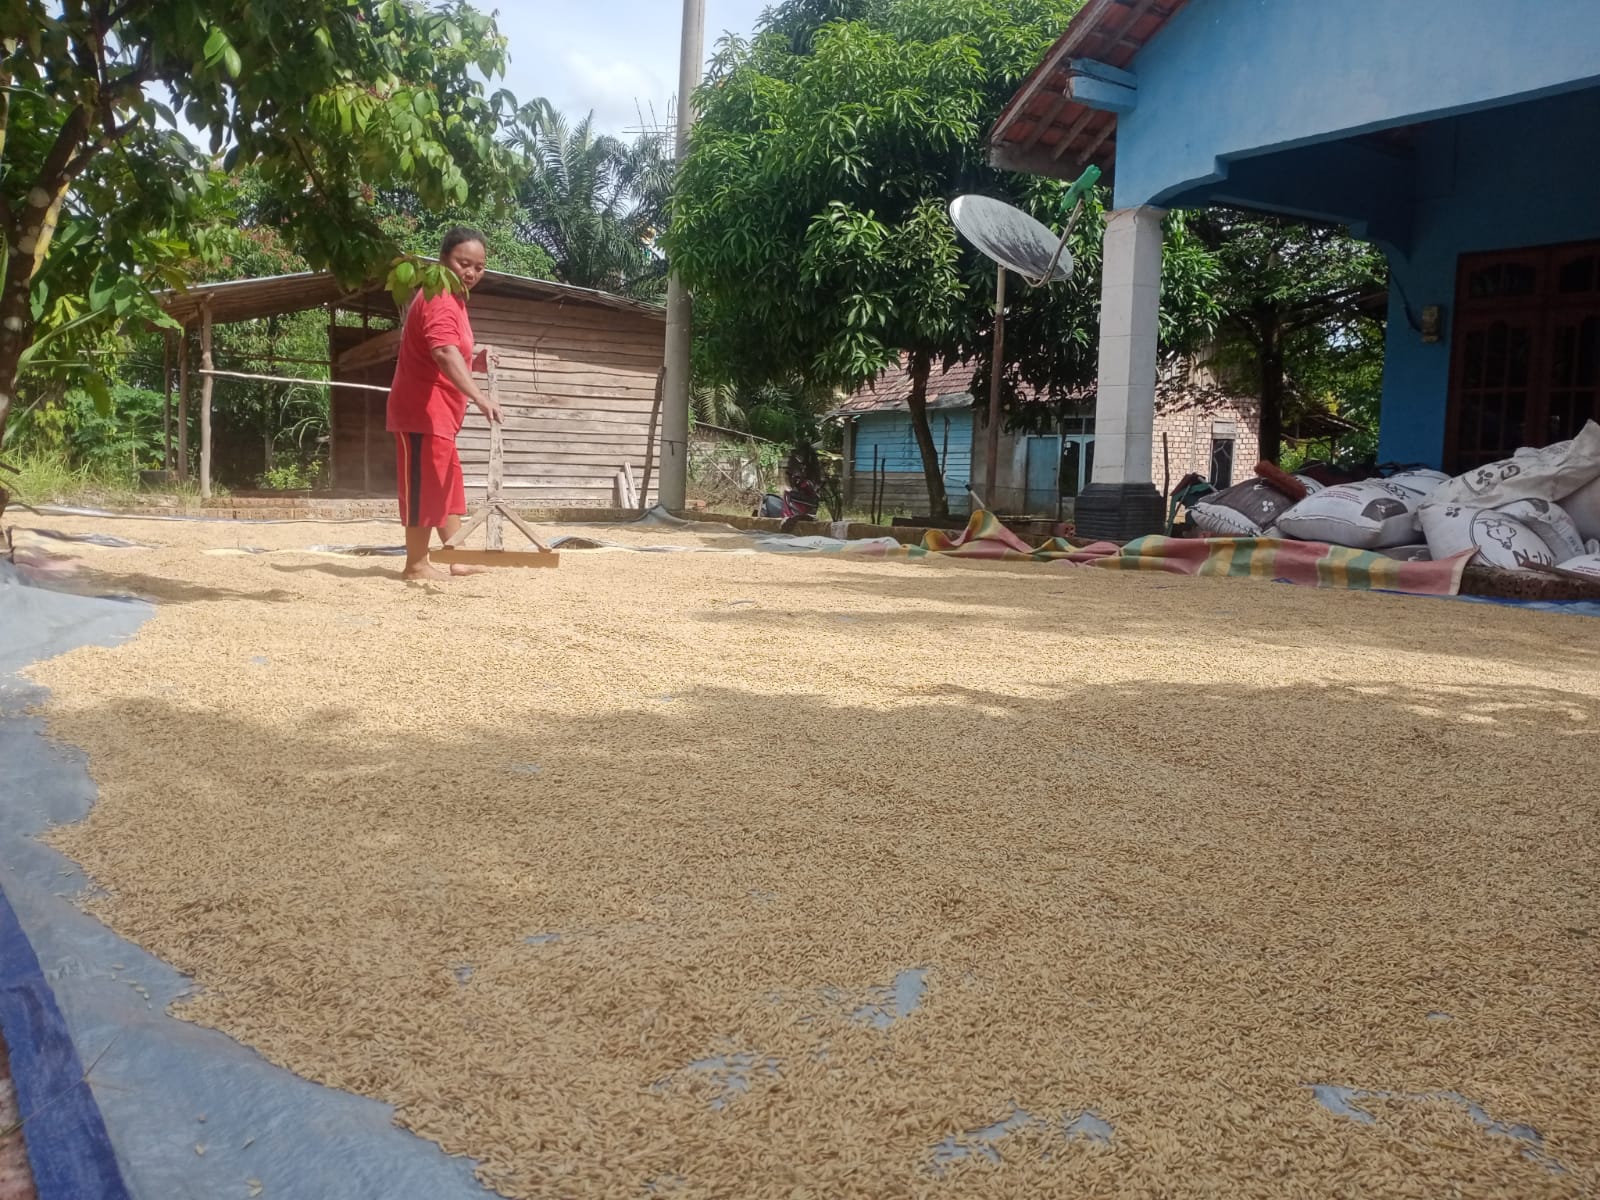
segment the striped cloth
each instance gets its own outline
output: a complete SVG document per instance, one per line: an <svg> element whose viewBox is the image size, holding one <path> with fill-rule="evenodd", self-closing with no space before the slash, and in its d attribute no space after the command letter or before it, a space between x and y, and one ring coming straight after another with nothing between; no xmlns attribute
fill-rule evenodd
<svg viewBox="0 0 1600 1200"><path fill-rule="evenodd" d="M940 530L927 532L920 547L891 547L882 540L847 545L843 552L883 557L921 558L930 554L990 560L1059 562L1118 570L1157 571L1187 575L1244 577L1309 586L1361 590L1384 590L1423 595L1456 596L1471 550L1442 561L1406 562L1376 552L1320 543L1282 539L1233 537L1194 539L1146 536L1121 546L1105 541L1078 548L1062 537L1053 537L1034 547L1017 536L989 512L974 512L965 530L955 536Z"/></svg>

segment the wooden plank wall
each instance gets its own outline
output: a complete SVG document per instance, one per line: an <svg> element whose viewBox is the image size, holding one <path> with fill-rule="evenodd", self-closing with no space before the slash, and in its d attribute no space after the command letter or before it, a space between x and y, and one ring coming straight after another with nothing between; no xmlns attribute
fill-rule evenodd
<svg viewBox="0 0 1600 1200"><path fill-rule="evenodd" d="M332 388L330 416L330 458L333 488L338 492L359 495L391 495L396 489L396 469L394 443L385 426L387 396L379 392L336 387ZM386 387L392 382L395 362L391 359L356 370L336 369L335 378L349 382ZM341 355L366 340L379 335L382 331L335 325L330 327L330 355L337 364Z"/></svg>
<svg viewBox="0 0 1600 1200"><path fill-rule="evenodd" d="M916 472L886 472L882 480L883 488L879 506L886 515L926 515L930 507L926 480L920 470ZM871 469L854 475L845 498L845 505L853 511L868 511L871 507L872 499ZM951 512L965 514L970 509L970 501L964 488L959 491L952 489L947 492L947 502Z"/></svg>
<svg viewBox="0 0 1600 1200"><path fill-rule="evenodd" d="M614 475L626 463L631 463L637 483L642 475L658 373L663 359L664 325L659 319L590 304L512 298L477 293L468 305L475 341L499 350L499 394L506 411L504 434L504 496L513 503L535 507L569 506L602 507L612 504ZM337 488L387 494L395 484L392 438L384 432L384 395L334 389L333 450ZM482 498L486 485L489 436L486 420L470 405L458 442L470 503ZM393 377L392 360L354 372L339 372L341 378L387 385ZM334 328L335 357L359 340L360 331ZM650 496L654 498L661 459L658 433Z"/></svg>
<svg viewBox="0 0 1600 1200"><path fill-rule="evenodd" d="M508 501L533 506L603 506L611 503L614 476L624 463L631 463L636 481L642 474L658 372L663 360L664 323L647 316L585 304L530 300L475 294L469 309L475 340L498 348L500 397L506 411L504 492ZM482 494L487 479L488 422L471 408L458 441L470 499ZM659 444L653 449L652 500L661 457Z"/></svg>
<svg viewBox="0 0 1600 1200"><path fill-rule="evenodd" d="M856 509L871 505L874 451L884 471L882 507L887 511L920 514L928 512L929 501L921 460L909 412L885 412L864 414L856 421L853 433L853 466L846 504ZM937 410L929 414L936 447L942 454L948 503L952 512L966 512L969 505L966 493L973 467L973 423L971 410Z"/></svg>

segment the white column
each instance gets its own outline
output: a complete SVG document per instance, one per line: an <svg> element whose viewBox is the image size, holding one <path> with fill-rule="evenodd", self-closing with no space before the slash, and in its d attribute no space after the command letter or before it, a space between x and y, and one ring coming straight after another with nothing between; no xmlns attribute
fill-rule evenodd
<svg viewBox="0 0 1600 1200"><path fill-rule="evenodd" d="M1102 288L1093 483L1113 485L1152 483L1153 427L1157 365L1158 327L1164 209L1140 207L1108 212L1103 243Z"/></svg>

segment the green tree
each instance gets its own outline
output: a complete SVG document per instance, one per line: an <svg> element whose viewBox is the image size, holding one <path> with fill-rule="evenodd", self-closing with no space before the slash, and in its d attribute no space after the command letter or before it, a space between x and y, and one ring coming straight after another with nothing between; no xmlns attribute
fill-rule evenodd
<svg viewBox="0 0 1600 1200"><path fill-rule="evenodd" d="M524 107L511 143L526 156L526 171L518 187L518 230L525 241L542 249L551 258L556 279L575 285L653 299L665 290L665 271L650 242L661 225L670 183L670 164L659 137L646 133L630 144L595 131L592 113L574 124L541 99Z"/></svg>
<svg viewBox="0 0 1600 1200"><path fill-rule="evenodd" d="M906 353L912 380L910 408L934 513L948 509L926 406L926 383L934 362L978 358L987 379L995 268L958 238L945 209L954 194L980 192L1018 204L1042 219L1057 218L1065 183L993 170L984 159L984 139L999 111L1079 6L1082 0L790 0L767 13L753 41L725 40L697 97L702 113L678 183L667 249L695 293L697 322L717 371L742 384L799 379L814 387L857 387ZM1081 269L1070 283L1031 291L1012 281L1003 390L1013 402L1021 382L1061 398L1092 380L1096 360L1100 211L1093 204L1074 238ZM1211 309L1199 285L1210 270L1208 257L1173 219L1167 282L1170 346L1206 329Z"/></svg>
<svg viewBox="0 0 1600 1200"><path fill-rule="evenodd" d="M1310 226L1284 218L1213 209L1189 214L1188 225L1213 254L1219 270L1211 289L1220 310L1220 361L1261 400L1261 457L1276 463L1281 456L1284 426L1302 410L1336 409L1348 401L1347 417L1373 419L1373 359L1380 363L1388 271L1383 252L1332 227Z"/></svg>
<svg viewBox="0 0 1600 1200"><path fill-rule="evenodd" d="M512 160L495 135L516 104L504 91L487 96L482 81L502 71L506 49L493 20L460 1L432 8L416 0L267 0L244 7L207 0L176 4L114 3L110 0L0 0L0 231L7 252L0 290L0 433L24 366L41 379L74 379L109 404L106 380L75 349L116 322L138 315L160 320L150 292L182 283L196 255L215 257L206 235L227 212L219 171L176 131L173 108L210 137L212 156L226 151L223 169L257 168L267 190L266 214L310 262L354 283L394 260L396 248L371 205L375 189L410 188L435 209L504 187ZM444 274L406 260L393 265L394 286L447 287Z"/></svg>
<svg viewBox="0 0 1600 1200"><path fill-rule="evenodd" d="M454 226L467 226L480 230L486 237L487 266L492 270L537 279L555 279L555 263L543 247L526 241L522 235L520 211L513 205L487 201L474 205L449 207L439 212L431 211L414 192L382 194L375 203L383 229L392 237L402 252L424 259L436 257L444 234Z"/></svg>

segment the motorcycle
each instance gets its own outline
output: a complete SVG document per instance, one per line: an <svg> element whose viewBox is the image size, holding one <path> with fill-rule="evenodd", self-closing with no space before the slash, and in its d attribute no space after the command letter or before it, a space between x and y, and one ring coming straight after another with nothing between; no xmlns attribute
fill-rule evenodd
<svg viewBox="0 0 1600 1200"><path fill-rule="evenodd" d="M784 522L783 529L787 533L797 521L816 519L821 506L820 463L816 452L811 446L797 446L786 464L785 471L790 486L781 493L766 493L754 512L754 516L780 519Z"/></svg>
<svg viewBox="0 0 1600 1200"><path fill-rule="evenodd" d="M787 488L782 494L770 493L766 494L756 515L771 518L802 520L814 519L820 508L820 499L814 485Z"/></svg>

